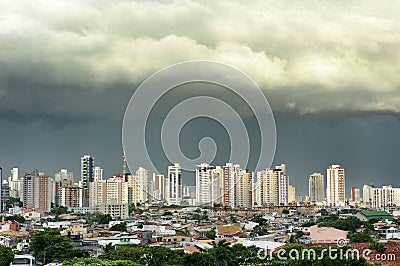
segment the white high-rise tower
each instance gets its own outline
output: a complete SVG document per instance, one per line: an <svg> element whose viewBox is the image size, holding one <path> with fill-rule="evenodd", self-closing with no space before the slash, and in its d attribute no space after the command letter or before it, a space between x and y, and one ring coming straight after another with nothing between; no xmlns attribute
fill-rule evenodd
<svg viewBox="0 0 400 266"><path fill-rule="evenodd" d="M169 204L173 204L180 205L182 201L183 197L182 177L181 174L181 167L179 163L175 163L173 166L169 166L168 169L168 175L166 178L166 189L165 194L167 203Z"/></svg>
<svg viewBox="0 0 400 266"><path fill-rule="evenodd" d="M324 190L325 192L324 183L324 175L320 173L314 173L309 176L309 193L310 201L315 203L316 202L320 202L324 201Z"/></svg>
<svg viewBox="0 0 400 266"><path fill-rule="evenodd" d="M200 165L197 165L196 170L196 203L199 205L206 204L210 204L213 199L212 198L212 187L211 189L212 179L211 181L213 167L206 163L204 163Z"/></svg>
<svg viewBox="0 0 400 266"><path fill-rule="evenodd" d="M330 165L327 169L327 187L326 191L327 199L327 205L330 206L344 206L345 204L345 176L344 167L340 165Z"/></svg>

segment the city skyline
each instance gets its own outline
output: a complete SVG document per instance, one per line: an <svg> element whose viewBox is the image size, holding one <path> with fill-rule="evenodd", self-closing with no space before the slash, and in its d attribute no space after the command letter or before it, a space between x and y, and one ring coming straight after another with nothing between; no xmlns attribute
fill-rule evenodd
<svg viewBox="0 0 400 266"><path fill-rule="evenodd" d="M287 164L282 164L255 172L242 168L240 164L230 163L220 166L212 166L204 162L196 167L196 183L193 187L182 183L182 169L179 162L169 166L167 175L152 173L140 166L134 174L126 172L126 159L123 159L123 172L103 180L100 167L94 167L95 161L91 155L82 155L81 160L81 176L79 182L73 183L73 173L66 169L62 169L52 177L36 169L19 177L19 168L13 168L10 172L10 177L3 180L1 184L1 207L12 197L20 198L24 210L33 208L48 212L54 207L65 207L85 211L99 209L111 211L115 209L115 215L127 216L128 205L154 204L158 206L222 206L234 209L253 209L277 206L297 206L304 204L329 208L361 207L374 209L395 208L400 205L400 188L389 185L380 187L364 184L362 188L363 193L361 198L361 189L351 185L350 198L346 192L345 185L346 181L345 168L341 165L336 164L326 167L326 199L324 195L324 175L316 172L309 176L309 195L296 194L296 187L290 184L290 177L287 172Z"/></svg>
<svg viewBox="0 0 400 266"><path fill-rule="evenodd" d="M257 185L259 174L271 176L275 175L275 171L281 171L287 180L285 181L287 193L289 193L290 187L295 189L295 196L309 196L309 202L320 202L324 199L328 199L329 182L334 185L337 181L330 182L328 179L337 178L336 167L341 170L341 182L339 194L344 192L344 196L346 200L353 199L354 188L361 192L364 186L369 186L373 188L382 187L396 187L396 185L390 184L379 185L371 183L365 183L358 187L351 183L346 185L344 174L344 166L337 164L333 164L325 168L326 176L318 172L313 172L306 178L308 187L307 193L298 193L297 187L292 184L289 180L290 175L286 173L287 165L285 163L256 171L251 169L243 168L239 164L228 162L222 165L212 165L205 163L196 166L196 170L194 184L190 184L184 183L181 174L181 167L178 162L168 166L167 172L150 172L146 169L140 166L135 171L127 171L126 163L123 159L122 171L114 173L112 176L103 176L103 169L99 166L94 167L95 160L93 156L86 154L81 157L81 175L77 176L67 169L62 168L56 173L50 174L37 168L22 173L18 167L13 167L10 171L9 177L7 174L3 176L3 182L7 182L11 193L17 193L23 187L19 184L14 184L13 181L20 182L24 176L37 173L51 177L54 182L65 182L78 185L83 188L89 188L89 184L93 182L101 182L125 176L129 176L138 177L142 183L140 187L144 188L145 194L152 193L147 187L151 182L158 183L162 181L154 181L161 176L164 179L163 184L168 186L168 181L171 171L176 173L179 177L180 186L195 187L199 184L202 187L201 178L206 178L211 179L205 183L212 189L213 180L211 181L213 175L223 176L226 168L237 169L233 172L241 173L241 172L250 174L250 179L253 185ZM87 167L88 158L93 169L91 181L86 181L90 177L82 169ZM336 203L341 200L339 206L345 205L344 198L337 199L338 195L334 195L332 201ZM197 200L197 196L204 197L200 195L196 195L196 202L200 204L207 203L203 200ZM224 193L227 195L226 202L230 202L228 193L221 191L219 197ZM221 186L232 187L231 182L224 185L222 180ZM178 186L178 181L172 181L176 184L173 186ZM333 169L336 174L329 174ZM163 192L159 191L157 193L165 194L164 189ZM180 199L184 195L182 190L181 194ZM18 188L14 192L14 187ZM285 197L290 196L286 193ZM219 201L224 202L222 198ZM144 202L140 199L139 202ZM338 193L337 191L332 193Z"/></svg>

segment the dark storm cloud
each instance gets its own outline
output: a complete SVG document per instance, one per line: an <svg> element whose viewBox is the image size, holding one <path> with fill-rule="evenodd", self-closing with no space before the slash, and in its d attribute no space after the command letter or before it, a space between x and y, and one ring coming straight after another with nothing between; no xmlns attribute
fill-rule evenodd
<svg viewBox="0 0 400 266"><path fill-rule="evenodd" d="M336 110L387 111L398 112L400 108L399 86L400 82L400 36L399 3L393 0L377 6L375 1L367 1L362 4L351 2L347 3L310 1L288 5L271 1L250 3L223 1L212 3L188 1L179 4L175 2L77 1L40 1L36 3L29 1L3 1L0 5L2 24L0 31L0 93L12 99L18 105L32 104L45 101L46 107L37 107L37 112L79 117L82 112L92 112L92 116L109 114L110 109L97 106L88 108L86 94L95 98L120 92L118 82L135 86L155 71L176 62L194 59L205 59L216 60L236 67L248 74L268 93L279 96L279 111L292 110L302 113ZM17 109L14 105L2 106L2 111L13 111L27 116L36 114L29 108ZM51 100L59 97L70 101L67 106ZM81 102L76 95L83 95Z"/></svg>
<svg viewBox="0 0 400 266"><path fill-rule="evenodd" d="M400 5L399 1L386 1L384 5L376 1L353 2L287 1L250 1L242 2L220 1L213 3L202 1L169 2L139 1L7 1L0 2L0 103L1 139L1 159L12 165L18 164L35 165L54 171L49 165L62 164L85 153L97 153L103 163L116 170L106 170L107 175L119 170L121 150L119 143L122 118L127 103L138 84L151 74L171 64L187 60L202 59L219 61L240 69L254 79L264 91L277 117L278 133L277 161L286 161L292 173L304 179L308 168L324 167L333 161L341 164L341 155L346 167L360 169L353 173L358 180L368 175L365 169L388 168L387 181L393 181L395 169L380 157L376 158L373 154L386 153L389 162L399 154L389 143L398 143L395 132L399 132L400 92ZM330 153L324 147L330 140L344 145L346 153ZM54 153L53 145L60 145L65 148L59 159L47 164L43 158ZM16 154L32 154L31 147L42 155L17 158ZM368 146L374 151L359 153ZM306 149L306 142L314 149Z"/></svg>

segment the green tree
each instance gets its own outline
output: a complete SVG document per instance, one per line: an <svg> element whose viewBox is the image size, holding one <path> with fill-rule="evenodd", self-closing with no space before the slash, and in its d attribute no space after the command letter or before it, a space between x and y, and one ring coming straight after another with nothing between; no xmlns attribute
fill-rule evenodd
<svg viewBox="0 0 400 266"><path fill-rule="evenodd" d="M51 209L51 213L58 215L65 214L69 213L68 212L68 208L66 207L62 207L62 206L60 207Z"/></svg>
<svg viewBox="0 0 400 266"><path fill-rule="evenodd" d="M88 214L86 218L87 222L87 223L92 224L108 224L112 219L111 215L109 214L105 214L98 212L94 212L96 213Z"/></svg>
<svg viewBox="0 0 400 266"><path fill-rule="evenodd" d="M129 213L131 213L135 212L141 214L143 213L143 209L139 208L136 208L135 204L130 204L129 207Z"/></svg>
<svg viewBox="0 0 400 266"><path fill-rule="evenodd" d="M13 220L18 222L19 223L25 223L25 218L23 216L15 215L13 216L11 216L5 217L5 220L9 220L11 221Z"/></svg>
<svg viewBox="0 0 400 266"><path fill-rule="evenodd" d="M348 237L350 241L350 243L364 243L373 242L373 239L365 229L363 232L358 232L354 233L350 232L348 233Z"/></svg>
<svg viewBox="0 0 400 266"><path fill-rule="evenodd" d="M209 231L208 230L205 234L205 237L211 239L215 239L217 234L215 230L213 229Z"/></svg>
<svg viewBox="0 0 400 266"><path fill-rule="evenodd" d="M193 215L192 218L194 220L201 221L202 220L202 216L199 214L197 213Z"/></svg>
<svg viewBox="0 0 400 266"><path fill-rule="evenodd" d="M385 253L386 252L386 248L384 244L383 243L379 243L375 242L369 245L369 249L374 250L378 253L381 254Z"/></svg>
<svg viewBox="0 0 400 266"><path fill-rule="evenodd" d="M306 222L301 225L304 227L310 227L314 225L316 225L316 223L311 221L307 222Z"/></svg>
<svg viewBox="0 0 400 266"><path fill-rule="evenodd" d="M39 231L34 234L31 239L29 247L33 253L36 259L45 263L57 260L62 260L67 259L73 257L88 257L89 253L86 251L76 250L73 246L71 240L67 237L63 237L57 229L51 229L47 228L43 231Z"/></svg>
<svg viewBox="0 0 400 266"><path fill-rule="evenodd" d="M182 265L182 261L184 253L182 250L172 250L168 248L162 247L152 247L140 244L138 245L126 245L118 248L112 251L101 256L102 259L117 260L130 260L140 264L147 265L157 265L161 266L174 265Z"/></svg>
<svg viewBox="0 0 400 266"><path fill-rule="evenodd" d="M289 238L288 242L293 244L294 243L299 243L300 239L300 238L304 236L304 232L302 231L297 231L295 235L291 235Z"/></svg>
<svg viewBox="0 0 400 266"><path fill-rule="evenodd" d="M256 214L255 216L254 214L251 220L252 222L256 222L257 223L261 226L266 226L267 224L267 220L262 217L264 216L260 214Z"/></svg>
<svg viewBox="0 0 400 266"><path fill-rule="evenodd" d="M17 202L19 207L23 207L23 202L18 198L16 198L10 197L9 200L6 201L6 207L8 208L12 208L14 206L14 202Z"/></svg>
<svg viewBox="0 0 400 266"><path fill-rule="evenodd" d="M207 265L216 265L217 261L216 263L215 259L210 253L206 252L195 252L191 254L185 254L183 258L183 261L182 265L189 265L193 266L202 265L206 266Z"/></svg>
<svg viewBox="0 0 400 266"><path fill-rule="evenodd" d="M75 258L71 260L66 260L61 264L64 266L140 266L140 265L131 261L127 260L114 260L116 261L107 260L96 258Z"/></svg>
<svg viewBox="0 0 400 266"><path fill-rule="evenodd" d="M336 215L330 215L332 216L325 217L320 221L323 221L317 225L320 227L333 227L337 229L354 232L358 229L364 224L361 220L354 216L350 216L345 219L341 219Z"/></svg>
<svg viewBox="0 0 400 266"><path fill-rule="evenodd" d="M251 237L262 236L268 234L268 232L262 227L258 225L256 226L255 226L252 230L250 234Z"/></svg>
<svg viewBox="0 0 400 266"><path fill-rule="evenodd" d="M7 247L0 245L0 266L8 266L13 261L14 255L11 249Z"/></svg>
<svg viewBox="0 0 400 266"><path fill-rule="evenodd" d="M127 232L127 223L125 222L117 224L116 224L111 227L110 230L113 231Z"/></svg>
<svg viewBox="0 0 400 266"><path fill-rule="evenodd" d="M221 266L225 266L238 265L235 255L231 248L226 240L222 240L217 243L213 248L208 251L215 259L216 263L216 264L213 265Z"/></svg>

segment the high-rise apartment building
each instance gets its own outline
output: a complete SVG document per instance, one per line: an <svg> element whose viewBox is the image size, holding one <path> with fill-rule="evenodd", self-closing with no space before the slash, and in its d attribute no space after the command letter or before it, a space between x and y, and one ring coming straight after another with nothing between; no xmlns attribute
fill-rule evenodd
<svg viewBox="0 0 400 266"><path fill-rule="evenodd" d="M196 204L201 205L207 205L214 206L214 203L223 204L232 208L240 208L242 207L251 208L253 204L253 174L250 170L241 169L239 165L235 165L231 163L227 163L224 167L217 166L217 168L206 163L196 166Z"/></svg>
<svg viewBox="0 0 400 266"><path fill-rule="evenodd" d="M68 171L67 169L61 169L60 172L56 173L55 176L54 181L57 182L68 184L73 183L74 179L73 173Z"/></svg>
<svg viewBox="0 0 400 266"><path fill-rule="evenodd" d="M95 182L89 182L89 205L92 207L102 204L130 204L129 193L129 183L125 182L124 178L118 177L113 177L106 180Z"/></svg>
<svg viewBox="0 0 400 266"><path fill-rule="evenodd" d="M8 181L10 192L10 197L16 198L20 198L21 184L21 182L19 178L19 170L18 168L14 168L10 171L10 175Z"/></svg>
<svg viewBox="0 0 400 266"><path fill-rule="evenodd" d="M198 165L196 167L196 204L199 205L212 205L210 204L213 200L212 195L212 170L215 168L207 163L202 163L204 164Z"/></svg>
<svg viewBox="0 0 400 266"><path fill-rule="evenodd" d="M359 203L361 198L360 195L360 189L356 187L352 186L354 187L351 187L351 201L354 203Z"/></svg>
<svg viewBox="0 0 400 266"><path fill-rule="evenodd" d="M368 207L371 204L372 200L372 193L371 195L372 186L370 185L363 185L363 193L362 197L363 203L367 205Z"/></svg>
<svg viewBox="0 0 400 266"><path fill-rule="evenodd" d="M10 187L8 182L6 181L8 180L3 180L3 181L0 185L1 192L0 195L1 195L0 200L0 207L2 207L3 209L0 208L0 210L3 210L5 209L7 201L10 199Z"/></svg>
<svg viewBox="0 0 400 266"><path fill-rule="evenodd" d="M289 200L288 195L289 178L286 174L286 166L283 164L275 168L270 168L257 172L257 206L274 206L287 205Z"/></svg>
<svg viewBox="0 0 400 266"><path fill-rule="evenodd" d="M139 167L136 172L136 175L126 174L129 194L128 199L129 197L129 203L138 204L138 203L142 204L153 200L153 180L148 178L148 171L142 167ZM161 195L161 191L164 191L164 184L163 179L159 180L156 174L152 177L155 178L156 184L158 186L156 190L157 196Z"/></svg>
<svg viewBox="0 0 400 266"><path fill-rule="evenodd" d="M92 156L88 155L83 155L85 156L81 157L81 177L82 187L84 188L88 188L88 183L94 181L94 174L93 176L94 170L94 159Z"/></svg>
<svg viewBox="0 0 400 266"><path fill-rule="evenodd" d="M82 196L83 188L80 187L76 185L71 184L71 185L64 186L60 188L59 197L59 206L68 207L66 208L82 207L83 203L82 201L83 197Z"/></svg>
<svg viewBox="0 0 400 266"><path fill-rule="evenodd" d="M107 202L107 193L106 195L107 189L107 184L105 180L101 181L95 182L90 182L89 185L89 206L93 207Z"/></svg>
<svg viewBox="0 0 400 266"><path fill-rule="evenodd" d="M128 183L123 180L124 179L118 178L109 178L106 182L106 202L104 203L111 204L129 204L128 189Z"/></svg>
<svg viewBox="0 0 400 266"><path fill-rule="evenodd" d="M89 204L89 183L94 181L94 159L92 156L88 155L84 155L81 159L81 185L83 189L83 206L88 208Z"/></svg>
<svg viewBox="0 0 400 266"><path fill-rule="evenodd" d="M240 165L231 163L226 163L226 164L223 168L223 190L222 201L224 206L228 206L232 208L235 208L235 199L236 195L235 194L237 181L240 169Z"/></svg>
<svg viewBox="0 0 400 266"><path fill-rule="evenodd" d="M52 192L52 180L50 176L47 176L37 170L36 170L31 173L25 173L23 180L23 208L33 208L40 209L45 212L51 210Z"/></svg>
<svg viewBox="0 0 400 266"><path fill-rule="evenodd" d="M288 188L288 201L289 203L293 203L296 202L296 190L294 186L293 185L289 185Z"/></svg>
<svg viewBox="0 0 400 266"><path fill-rule="evenodd" d="M56 206L65 206L60 204L60 195L62 186L63 187L72 186L74 180L73 173L68 171L67 169L61 169L60 172L56 173L55 176L53 184L53 191L52 189L53 196L53 202L54 202Z"/></svg>
<svg viewBox="0 0 400 266"><path fill-rule="evenodd" d="M253 185L253 173L247 169L240 169L236 176L235 193L234 203L235 203L234 207L237 208L252 208L253 206L253 193L252 189Z"/></svg>
<svg viewBox="0 0 400 266"><path fill-rule="evenodd" d="M323 202L325 197L325 192L324 194L325 189L324 184L324 175L320 173L314 173L309 176L309 200L314 203L317 202Z"/></svg>
<svg viewBox="0 0 400 266"><path fill-rule="evenodd" d="M136 202L140 203L144 203L148 201L149 199L149 186L148 171L142 167L139 167L136 172L136 180L138 188L136 190L135 199L136 197Z"/></svg>
<svg viewBox="0 0 400 266"><path fill-rule="evenodd" d="M182 203L183 195L182 178L181 171L181 167L179 163L175 163L174 165L168 167L168 175L166 178L166 193L165 191L166 200L167 204L174 204L179 205Z"/></svg>
<svg viewBox="0 0 400 266"><path fill-rule="evenodd" d="M211 169L211 198L212 200L211 205L214 206L214 204L223 204L224 186L224 171L222 167L220 166L216 166L215 169Z"/></svg>
<svg viewBox="0 0 400 266"><path fill-rule="evenodd" d="M383 186L380 188L371 187L371 207L375 209L384 209L392 207L400 206L400 188L394 188L390 185L386 186Z"/></svg>
<svg viewBox="0 0 400 266"><path fill-rule="evenodd" d="M103 169L101 167L97 166L93 168L93 181L95 182L102 181L103 179Z"/></svg>
<svg viewBox="0 0 400 266"><path fill-rule="evenodd" d="M327 197L326 201L328 206L344 206L346 202L345 201L345 174L344 167L340 165L330 165L327 169L327 186L326 193Z"/></svg>
<svg viewBox="0 0 400 266"><path fill-rule="evenodd" d="M153 173L152 179L153 193L152 200L155 202L163 201L165 198L165 179L164 175L160 174Z"/></svg>

